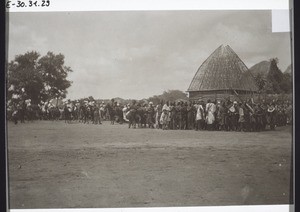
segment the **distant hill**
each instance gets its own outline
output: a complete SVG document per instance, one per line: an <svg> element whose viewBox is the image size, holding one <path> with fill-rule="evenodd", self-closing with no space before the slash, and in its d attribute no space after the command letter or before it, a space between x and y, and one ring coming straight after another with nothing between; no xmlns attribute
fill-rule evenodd
<svg viewBox="0 0 300 212"><path fill-rule="evenodd" d="M291 63L284 72L284 74L292 74Z"/></svg>
<svg viewBox="0 0 300 212"><path fill-rule="evenodd" d="M267 77L268 74L270 69L271 62L269 61L262 61L258 63L253 66L249 69L251 73L255 76L255 75L260 74L264 76L265 77Z"/></svg>

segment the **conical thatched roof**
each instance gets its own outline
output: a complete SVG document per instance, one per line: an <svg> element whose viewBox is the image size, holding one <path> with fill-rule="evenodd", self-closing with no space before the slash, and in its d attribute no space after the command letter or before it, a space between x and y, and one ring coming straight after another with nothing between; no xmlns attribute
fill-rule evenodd
<svg viewBox="0 0 300 212"><path fill-rule="evenodd" d="M234 52L229 45L225 46L221 45L207 58L199 68L194 77L187 91L202 91L225 90L250 91L258 91L255 81L251 73L235 52Z"/></svg>

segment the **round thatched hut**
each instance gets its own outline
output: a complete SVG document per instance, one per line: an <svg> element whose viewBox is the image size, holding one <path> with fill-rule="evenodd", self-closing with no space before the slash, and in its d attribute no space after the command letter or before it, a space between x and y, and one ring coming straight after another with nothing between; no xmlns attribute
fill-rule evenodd
<svg viewBox="0 0 300 212"><path fill-rule="evenodd" d="M240 98L243 96L250 96L258 91L258 87L257 86L254 78L251 73L246 66L238 56L231 48L229 45L225 46L221 45L207 58L199 68L194 77L187 91L191 100L198 99L205 99L209 98L214 99L220 99L229 98L233 99Z"/></svg>

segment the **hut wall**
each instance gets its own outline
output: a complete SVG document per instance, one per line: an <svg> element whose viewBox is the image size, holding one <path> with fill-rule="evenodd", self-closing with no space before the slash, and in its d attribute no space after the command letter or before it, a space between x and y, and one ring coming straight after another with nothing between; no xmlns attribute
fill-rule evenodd
<svg viewBox="0 0 300 212"><path fill-rule="evenodd" d="M253 92L247 91L237 91L238 95L232 90L219 90L215 91L195 91L189 92L189 99L192 100L203 100L205 101L209 99L212 100L220 100L229 99L233 101L237 100L235 101L245 100L252 97L253 96Z"/></svg>

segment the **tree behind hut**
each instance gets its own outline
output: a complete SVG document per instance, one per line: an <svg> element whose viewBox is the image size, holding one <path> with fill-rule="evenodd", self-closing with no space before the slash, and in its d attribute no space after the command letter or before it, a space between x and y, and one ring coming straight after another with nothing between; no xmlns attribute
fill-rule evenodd
<svg viewBox="0 0 300 212"><path fill-rule="evenodd" d="M188 100L188 99L187 95L183 92L179 90L167 90L169 91L164 91L163 94L159 95L155 95L149 98L148 100L154 103L154 104L158 104L161 100L166 101L174 102L175 101L179 99Z"/></svg>
<svg viewBox="0 0 300 212"><path fill-rule="evenodd" d="M268 63L264 61L254 66L259 66L260 64L260 69L261 71L261 67L263 67L264 72L260 72L254 73L254 77L257 85L259 88L259 92L263 94L280 94L284 93L288 94L292 92L292 78L290 74L283 74L281 70L277 67L278 62L278 58L271 58ZM265 68L265 66L261 66L263 62L268 64L267 68Z"/></svg>

